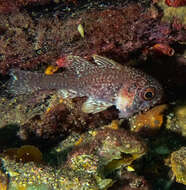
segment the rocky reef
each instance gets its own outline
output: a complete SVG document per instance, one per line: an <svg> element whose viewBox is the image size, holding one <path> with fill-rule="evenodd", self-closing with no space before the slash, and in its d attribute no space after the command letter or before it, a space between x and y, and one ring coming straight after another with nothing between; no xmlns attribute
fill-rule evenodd
<svg viewBox="0 0 186 190"><path fill-rule="evenodd" d="M27 0L0 0L0 190L39 190L43 189L50 190L78 190L82 189L97 190L155 190L160 189L165 190L184 189L186 184L186 172L185 168L186 148L185 140L186 134L186 95L184 91L186 82L186 7L184 1L152 0L137 1L109 0ZM12 69L19 69L52 75L63 72L62 64L65 56L70 54L80 56L88 61L92 61L92 55L96 54L110 58L122 65L132 66L145 72L157 79L163 85L164 93L162 103L145 112L139 113L127 119L119 119L118 111L114 106L95 114L84 113L81 108L87 97L63 98L56 91L40 91L31 94L14 96L6 89Z"/></svg>
<svg viewBox="0 0 186 190"><path fill-rule="evenodd" d="M114 181L107 175L117 168L119 168L130 165L134 160L139 158L146 153L146 147L143 141L139 140L128 132L122 129L113 128L114 122L111 125L105 126L96 130L89 131L79 137L79 139L74 142L74 138L70 136L65 140L67 141L61 143L53 150L58 158L58 163L56 163L56 170L54 167L48 166L41 159L42 155L36 147L32 146L23 146L17 149L9 149L3 152L1 156L2 165L4 169L9 176L9 190L14 189L18 190L22 188L26 189L33 188L40 189L44 188L49 189L101 189L105 189L110 186L111 186ZM138 178L126 172L122 178ZM68 155L63 152L68 152ZM140 177L139 180L143 180ZM66 161L62 160L66 159Z"/></svg>

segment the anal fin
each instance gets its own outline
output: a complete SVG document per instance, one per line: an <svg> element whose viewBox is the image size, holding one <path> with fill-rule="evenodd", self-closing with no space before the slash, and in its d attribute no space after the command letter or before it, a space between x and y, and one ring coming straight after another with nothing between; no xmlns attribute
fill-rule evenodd
<svg viewBox="0 0 186 190"><path fill-rule="evenodd" d="M82 107L82 111L85 113L97 113L107 109L109 107L113 105L113 104L98 100L96 100L93 98L89 97L83 104Z"/></svg>

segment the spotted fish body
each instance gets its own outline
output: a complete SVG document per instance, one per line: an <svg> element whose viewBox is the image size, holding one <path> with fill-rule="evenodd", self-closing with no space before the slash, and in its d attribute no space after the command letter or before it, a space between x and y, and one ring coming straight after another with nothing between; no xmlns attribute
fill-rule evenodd
<svg viewBox="0 0 186 190"><path fill-rule="evenodd" d="M87 113L96 113L106 109L114 104L120 112L120 118L127 118L137 112L147 110L151 107L160 102L162 97L163 91L161 85L152 77L140 71L130 67L121 65L111 60L101 56L95 55L93 56L95 63L91 63L80 57L71 55L66 57L65 64L65 71L48 76L41 73L21 71L19 70L13 70L11 74L14 77L9 86L12 92L17 95L22 94L30 93L41 90L56 90L64 98L70 98L86 96L88 100L83 105L81 110Z"/></svg>

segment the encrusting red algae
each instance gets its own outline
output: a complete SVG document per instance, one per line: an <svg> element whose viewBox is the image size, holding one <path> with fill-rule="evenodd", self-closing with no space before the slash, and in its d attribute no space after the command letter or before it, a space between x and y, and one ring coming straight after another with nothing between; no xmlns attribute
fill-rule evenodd
<svg viewBox="0 0 186 190"><path fill-rule="evenodd" d="M155 79L140 71L130 67L121 65L107 58L97 55L92 55L95 63L91 63L81 57L69 55L65 57L65 59L63 67L65 67L64 71L60 73L56 73L52 75L46 75L42 73L33 72L17 70L11 70L12 79L9 83L10 92L16 95L32 93L37 91L50 90L55 90L64 98L84 97L83 96L88 97L87 101L82 105L82 111L86 113L96 113L104 110L113 105L120 111L120 118L127 118L137 112L147 110L151 107L160 102L162 97L163 91L161 85Z"/></svg>

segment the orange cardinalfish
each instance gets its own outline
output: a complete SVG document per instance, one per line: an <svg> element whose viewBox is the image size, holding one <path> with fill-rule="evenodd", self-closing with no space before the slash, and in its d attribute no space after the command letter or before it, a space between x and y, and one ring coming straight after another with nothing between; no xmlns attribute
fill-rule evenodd
<svg viewBox="0 0 186 190"><path fill-rule="evenodd" d="M36 91L45 90L55 90L64 98L70 98L87 96L87 99L82 106L82 111L86 113L96 113L104 110L113 105L115 105L119 112L120 118L127 118L140 111L148 110L148 109L161 101L163 93L162 88L158 81L143 72L131 67L121 65L107 58L97 55L93 55L94 63L92 63L78 56L69 55L65 57L63 64L65 69L60 73L55 73L52 75L46 75L42 73L18 70L11 70L12 79L10 81L8 85L9 91L16 95L32 93Z"/></svg>

